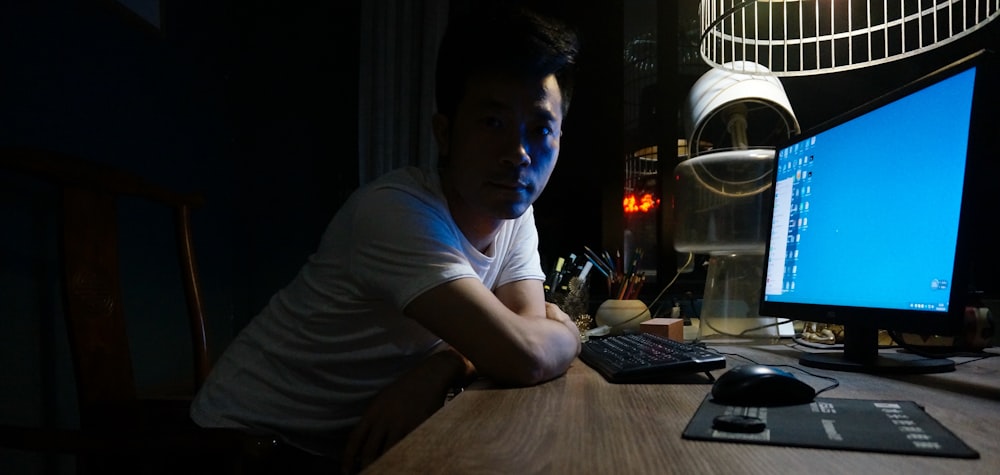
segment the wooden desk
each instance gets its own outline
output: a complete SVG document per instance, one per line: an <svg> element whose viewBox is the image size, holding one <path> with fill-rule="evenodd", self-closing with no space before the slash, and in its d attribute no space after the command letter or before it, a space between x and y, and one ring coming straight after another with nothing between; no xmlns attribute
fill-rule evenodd
<svg viewBox="0 0 1000 475"><path fill-rule="evenodd" d="M815 373L836 377L841 385L821 396L835 398L912 400L925 407L927 412L982 455L974 460L686 440L680 435L712 386L704 380L683 384L655 385L613 385L578 360L565 376L538 386L514 389L472 388L462 393L373 464L366 473L517 474L648 474L825 473L1000 474L1000 357L960 364L956 372L932 375L886 377L808 369ZM796 364L798 350L783 344L757 347L723 346L715 347L726 353L738 353L764 364ZM819 389L828 385L827 381L802 374L802 378ZM747 362L730 355L728 368Z"/></svg>

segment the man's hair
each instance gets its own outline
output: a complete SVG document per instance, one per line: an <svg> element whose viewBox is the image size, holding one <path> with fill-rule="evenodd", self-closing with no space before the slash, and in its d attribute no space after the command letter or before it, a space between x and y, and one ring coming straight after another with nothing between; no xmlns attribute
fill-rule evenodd
<svg viewBox="0 0 1000 475"><path fill-rule="evenodd" d="M464 96L469 78L482 73L509 75L517 77L542 78L554 74L561 90L563 114L567 111L573 91L578 41L576 33L564 23L523 8L492 5L472 10L466 15L453 18L446 30L440 46L436 71L436 99L438 112L452 119L459 103Z"/></svg>

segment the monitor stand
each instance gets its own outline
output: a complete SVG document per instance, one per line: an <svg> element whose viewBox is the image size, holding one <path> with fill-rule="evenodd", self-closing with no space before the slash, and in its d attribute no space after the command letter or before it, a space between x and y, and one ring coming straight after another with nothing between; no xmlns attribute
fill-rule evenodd
<svg viewBox="0 0 1000 475"><path fill-rule="evenodd" d="M805 353L800 356L800 364L810 367L840 371L885 374L925 374L955 371L955 363L948 359L932 358L906 353L880 353L878 345L878 329L861 325L845 326L843 353Z"/></svg>

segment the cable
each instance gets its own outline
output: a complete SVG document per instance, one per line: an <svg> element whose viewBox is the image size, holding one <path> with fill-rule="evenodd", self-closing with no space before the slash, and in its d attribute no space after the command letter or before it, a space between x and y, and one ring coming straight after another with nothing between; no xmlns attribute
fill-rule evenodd
<svg viewBox="0 0 1000 475"><path fill-rule="evenodd" d="M764 366L777 367L782 367L791 368L816 378L823 379L832 382L832 384L828 386L816 391L817 396L822 393L839 387L839 380L833 377L817 374L794 365L784 364L776 364L770 365L764 364ZM723 355L740 358L754 365L761 365L761 363L743 355L732 353L718 352Z"/></svg>
<svg viewBox="0 0 1000 475"><path fill-rule="evenodd" d="M739 335L742 336L749 332L762 329L779 326L792 322L792 319L784 318L777 318L776 322L746 329L742 331ZM760 317L763 318L769 318L767 317Z"/></svg>
<svg viewBox="0 0 1000 475"><path fill-rule="evenodd" d="M994 353L982 352L971 359L966 361L958 362L955 363L956 366L970 363L981 360L1000 356L998 353Z"/></svg>
<svg viewBox="0 0 1000 475"><path fill-rule="evenodd" d="M725 336L737 338L746 337L749 332L782 325L792 322L792 319L783 318L779 318L776 322L763 325L746 329L737 334L735 334L723 331L713 326L707 318L699 317L699 325L704 325L719 334ZM762 318L769 318L767 317L759 317Z"/></svg>

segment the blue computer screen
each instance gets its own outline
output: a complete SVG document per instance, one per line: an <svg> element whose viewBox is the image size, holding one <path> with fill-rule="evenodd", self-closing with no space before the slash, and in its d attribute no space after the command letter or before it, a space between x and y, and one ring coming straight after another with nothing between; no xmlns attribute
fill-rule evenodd
<svg viewBox="0 0 1000 475"><path fill-rule="evenodd" d="M954 269L976 69L972 68L909 95L800 140L777 151L775 195L764 295L765 301L947 312Z"/></svg>

